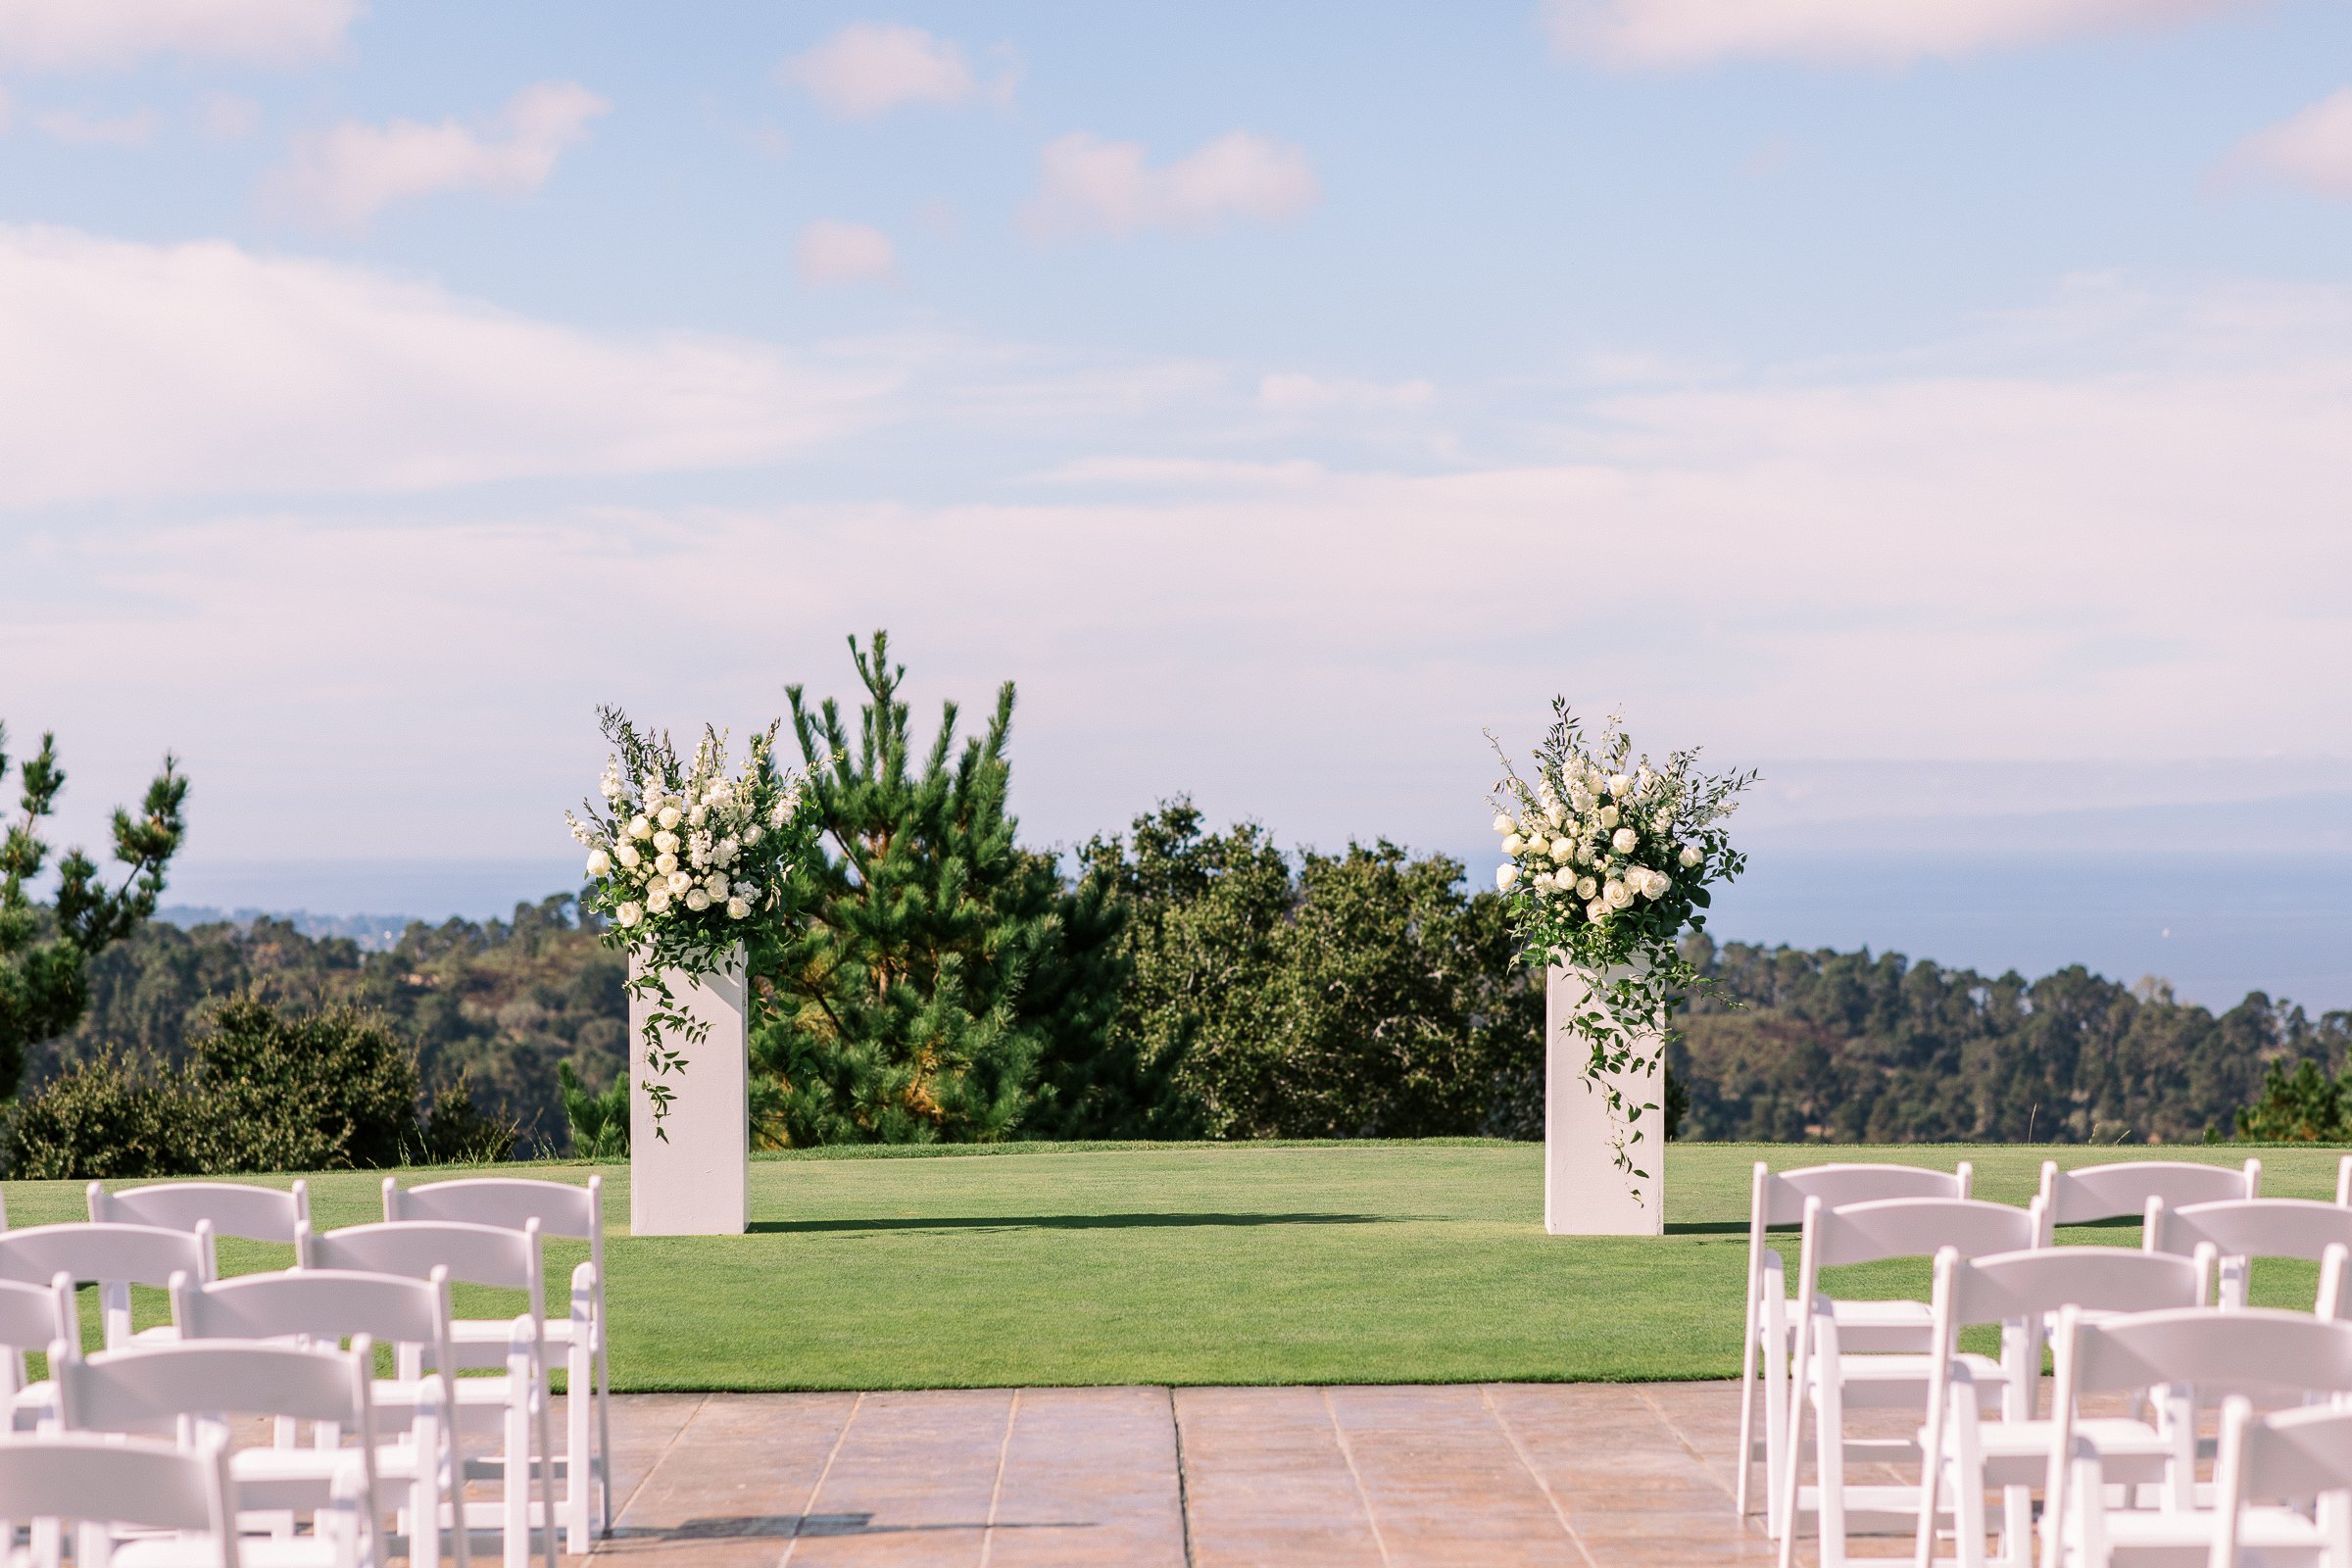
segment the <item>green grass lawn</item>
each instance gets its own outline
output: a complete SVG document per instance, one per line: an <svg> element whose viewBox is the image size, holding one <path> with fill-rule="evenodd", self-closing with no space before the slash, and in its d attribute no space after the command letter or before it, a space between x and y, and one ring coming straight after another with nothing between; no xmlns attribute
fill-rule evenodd
<svg viewBox="0 0 2352 1568"><path fill-rule="evenodd" d="M1085 1384L1645 1380L1737 1375L1749 1167L1759 1157L1787 1167L1835 1158L1975 1165L1980 1197L2024 1202L2046 1156L2070 1165L2125 1156L2120 1151L2004 1147L1850 1149L1677 1145L1667 1152L1667 1236L1662 1239L1550 1239L1541 1232L1540 1146L1441 1140L1405 1144L1021 1146L927 1152L837 1151L757 1158L752 1168L753 1234L739 1238L628 1238L625 1168L606 1168L614 1387L635 1390L802 1389ZM315 1219L323 1228L380 1217L379 1172L311 1177ZM2264 1149L2266 1194L2332 1198L2336 1152ZM7 1183L8 1219L19 1226L84 1216L78 1183ZM1925 1263L1851 1270L1834 1287L1856 1296L1925 1295ZM2310 1265L2258 1264L2256 1300L2309 1308L2317 1278ZM220 1247L224 1273L284 1265L290 1250L230 1241ZM2061 1231L2061 1241L2137 1245L2136 1224ZM584 1244L550 1244L551 1285L586 1255ZM482 1316L514 1308L483 1292L461 1294L460 1312ZM2197 1148L2164 1153L2235 1164L2247 1151ZM528 1173L584 1182L588 1167L539 1165ZM140 1300L142 1321L163 1319L161 1298Z"/></svg>

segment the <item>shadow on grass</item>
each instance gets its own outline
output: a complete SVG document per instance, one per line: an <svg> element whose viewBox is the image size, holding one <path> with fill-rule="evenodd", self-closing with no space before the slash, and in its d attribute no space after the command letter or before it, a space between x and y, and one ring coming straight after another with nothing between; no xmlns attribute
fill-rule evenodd
<svg viewBox="0 0 2352 1568"><path fill-rule="evenodd" d="M837 1232L913 1230L1109 1229L1196 1227L1250 1227L1284 1225L1355 1225L1389 1223L1388 1216L1322 1212L1214 1213L1133 1212L1098 1214L856 1218L751 1222L751 1232Z"/></svg>
<svg viewBox="0 0 2352 1568"><path fill-rule="evenodd" d="M1667 1222L1663 1228L1666 1235L1744 1235L1750 1230L1747 1221L1717 1221L1713 1222Z"/></svg>

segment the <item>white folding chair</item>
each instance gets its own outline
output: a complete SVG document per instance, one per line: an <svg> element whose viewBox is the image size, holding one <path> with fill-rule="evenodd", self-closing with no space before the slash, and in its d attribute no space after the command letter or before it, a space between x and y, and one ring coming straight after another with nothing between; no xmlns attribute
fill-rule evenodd
<svg viewBox="0 0 2352 1568"><path fill-rule="evenodd" d="M2054 1358L2052 1439L2047 1460L2041 1546L2041 1568L2117 1568L2175 1563L2213 1550L2219 1514L2196 1506L2195 1439L2199 1411L2235 1393L2287 1401L2352 1394L2352 1323L2271 1309L2176 1309L2092 1321L2071 1305L2060 1312ZM2094 1445L2080 1440L2082 1400L2096 1394L2132 1394L2162 1402L2177 1447L2158 1508L2111 1508L2103 1458Z"/></svg>
<svg viewBox="0 0 2352 1568"><path fill-rule="evenodd" d="M536 1219L542 1237L586 1241L590 1259L573 1270L568 1315L548 1317L542 1328L549 1348L564 1354L567 1396L564 1452L557 1461L564 1488L558 1506L566 1531L566 1550L574 1555L589 1551L593 1535L611 1534L609 1380L601 1176L591 1174L585 1186L523 1178L465 1178L401 1189L396 1178L385 1177L382 1189L385 1221L458 1221L518 1229ZM495 1320L459 1320L454 1330L459 1344L502 1344L509 1325Z"/></svg>
<svg viewBox="0 0 2352 1568"><path fill-rule="evenodd" d="M2339 1158L2334 1200L2340 1205L2352 1205L2352 1154L2347 1154ZM0 1225L4 1225L4 1217L0 1217Z"/></svg>
<svg viewBox="0 0 2352 1568"><path fill-rule="evenodd" d="M79 1327L73 1278L61 1272L46 1288L15 1281L0 1281L0 1391L11 1416L6 1430L30 1430L56 1418L54 1382L46 1380L37 1384L27 1382L27 1350L46 1350L56 1341L78 1338Z"/></svg>
<svg viewBox="0 0 2352 1568"><path fill-rule="evenodd" d="M242 1568L225 1450L217 1442L187 1450L166 1444L95 1435L0 1435L0 1518L34 1522L27 1559L33 1568L59 1568L62 1525L81 1525L75 1568ZM171 1533L139 1539L110 1552L112 1527Z"/></svg>
<svg viewBox="0 0 2352 1568"><path fill-rule="evenodd" d="M381 1568L383 1555L373 1501L378 1494L371 1385L372 1344L361 1335L349 1349L228 1342L159 1344L99 1352L85 1360L68 1341L53 1346L53 1371L64 1427L74 1432L227 1438L226 1416L259 1415L312 1422L320 1428L323 1462L302 1477L247 1466L251 1453L229 1453L229 1474L242 1529L255 1528L251 1510L287 1509L313 1514L310 1536L281 1535L246 1553L279 1568ZM346 1433L357 1440L356 1448L337 1446Z"/></svg>
<svg viewBox="0 0 2352 1568"><path fill-rule="evenodd" d="M2051 1246L2055 1227L2142 1216L2150 1199L2161 1199L2171 1208L2211 1201L2258 1198L2262 1161L2250 1158L2238 1169L2184 1160L2121 1161L2062 1171L2054 1160L2042 1163L2039 1193L2044 1230L2035 1245Z"/></svg>
<svg viewBox="0 0 2352 1568"><path fill-rule="evenodd" d="M250 1184L198 1181L162 1183L111 1192L99 1181L90 1182L84 1192L91 1222L134 1223L192 1233L200 1223L209 1223L214 1237L232 1236L262 1242L292 1245L297 1227L310 1221L307 1182L298 1179L286 1190Z"/></svg>
<svg viewBox="0 0 2352 1568"><path fill-rule="evenodd" d="M1768 1527L1776 1533L1788 1394L1788 1365L1793 1332L1782 1253L1768 1244L1768 1230L1800 1225L1806 1199L1819 1197L1827 1207L1892 1198L1968 1199L1974 1170L1965 1160L1951 1173L1892 1163L1835 1163L1777 1173L1758 1160L1752 1174L1736 1506L1743 1518L1749 1513L1749 1484L1756 1456L1757 1394L1760 1374ZM1850 1350L1923 1350L1930 1325L1926 1304L1912 1301L1839 1301L1836 1306Z"/></svg>
<svg viewBox="0 0 2352 1568"><path fill-rule="evenodd" d="M2352 1249L2352 1207L2306 1200L2261 1198L2196 1203L2177 1208L2151 1198L2144 1222L2146 1245L2156 1250L2186 1254L2200 1245L2211 1245L2221 1261L2219 1305L2228 1310L2248 1305L2252 1260L2267 1257L2323 1261L2330 1246Z"/></svg>
<svg viewBox="0 0 2352 1568"><path fill-rule="evenodd" d="M1971 1200L1916 1198L1873 1200L1832 1209L1815 1198L1807 1199L1802 1221L1795 1345L1790 1373L1791 1412L1780 1510L1782 1568L1793 1565L1799 1514L1810 1505L1817 1519L1821 1568L1842 1565L1847 1532L1858 1514L1871 1529L1911 1528L1923 1494L1919 1486L1846 1486L1844 1468L1850 1458L1907 1460L1918 1451L1917 1440L1852 1440L1845 1432L1846 1408L1924 1408L1934 1369L1926 1352L1846 1354L1833 1300L1820 1290L1821 1269L1910 1257L1931 1258L1947 1248L1966 1257L2026 1250L2038 1232L2038 1206L2023 1209ZM1810 1490L1800 1486L1804 1419L1810 1407L1817 1427L1816 1485ZM1974 1386L1982 1397L1998 1398L2004 1374L1996 1363L1980 1365Z"/></svg>
<svg viewBox="0 0 2352 1568"><path fill-rule="evenodd" d="M503 1568L529 1568L533 1528L530 1515L534 1456L539 1470L540 1532L548 1568L555 1568L554 1478L548 1420L546 1359L542 1332L545 1303L542 1250L537 1221L531 1220L520 1230L459 1222L371 1223L314 1235L306 1229L297 1238L297 1268L345 1270L429 1280L441 1268L450 1282L524 1293L527 1311L513 1320L503 1347L453 1345L453 1356L461 1368L503 1368L503 1376L456 1378L458 1418L503 1411L501 1451L487 1462L466 1461L465 1474L497 1477L502 1493L496 1504L466 1504L463 1512L467 1530L478 1520L501 1533ZM402 1376L416 1376L414 1347L402 1348Z"/></svg>
<svg viewBox="0 0 2352 1568"><path fill-rule="evenodd" d="M392 1347L416 1347L425 1368L422 1378L374 1380L371 1391L379 1442L376 1464L379 1483L406 1485L408 1495L398 1534L408 1539L386 1544L387 1554L408 1556L414 1568L431 1568L440 1561L440 1532L447 1519L457 1568L469 1568L469 1533L459 1524L455 1506L463 1496L463 1457L459 1446L449 1283L444 1269L423 1280L378 1274L318 1269L242 1276L200 1287L182 1277L172 1284L173 1316L184 1343L230 1341L338 1344L362 1336ZM317 1479L319 1461L313 1452L282 1446L240 1453L241 1475ZM392 1442L396 1427L408 1425L405 1441Z"/></svg>
<svg viewBox="0 0 2352 1568"><path fill-rule="evenodd" d="M0 1278L46 1286L61 1271L78 1282L98 1283L106 1348L119 1348L133 1341L130 1289L134 1284L166 1291L173 1274L185 1272L199 1281L210 1281L216 1273L212 1229L202 1220L189 1232L140 1224L66 1223L0 1232ZM161 1325L147 1337L168 1340L172 1331Z"/></svg>
<svg viewBox="0 0 2352 1568"><path fill-rule="evenodd" d="M2284 1564L2340 1566L2352 1562L2352 1409L2304 1408L2258 1416L2243 1396L2231 1396L2224 1401L2216 1475L2218 1520L2209 1568L2283 1568Z"/></svg>
<svg viewBox="0 0 2352 1568"><path fill-rule="evenodd" d="M1935 1259L1933 1382L1921 1440L1923 1483L1937 1490L1920 1513L1914 1560L1922 1568L1935 1561L1935 1525L1948 1492L1958 1562L1965 1568L1984 1568L1986 1529L1984 1500L1987 1486L2003 1490L2001 1562L2021 1568L2033 1559L2030 1488L2044 1478L2051 1442L2050 1423L2037 1417L2043 1322L2063 1306L2120 1314L2203 1304L2213 1258L2209 1248L2181 1256L2117 1248L2065 1247L1967 1258L1947 1249ZM2115 1479L2157 1480L2174 1454L2172 1436L2134 1418L2119 1417L2077 1422L2080 1439L2095 1444ZM1962 1329L1988 1323L2002 1326L2003 1397L1999 1421L1982 1421L1972 1360L1957 1353Z"/></svg>

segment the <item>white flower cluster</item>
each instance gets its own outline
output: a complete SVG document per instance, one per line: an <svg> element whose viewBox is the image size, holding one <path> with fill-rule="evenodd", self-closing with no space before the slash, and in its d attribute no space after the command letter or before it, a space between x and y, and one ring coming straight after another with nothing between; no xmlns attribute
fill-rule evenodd
<svg viewBox="0 0 2352 1568"><path fill-rule="evenodd" d="M628 777L618 757L609 761L600 787L606 808L584 820L565 813L573 835L588 851L585 872L598 885L601 904L618 927L632 931L646 922L742 921L776 902L785 868L759 851L763 839L782 831L799 809L801 778L796 774L779 783L766 763L766 749L756 744L751 763L740 775L729 778L723 736L708 732L690 766L679 770L664 742L640 777Z"/></svg>
<svg viewBox="0 0 2352 1568"><path fill-rule="evenodd" d="M1522 790L1517 812L1499 812L1493 821L1508 862L1497 869L1497 885L1504 893L1523 888L1580 911L1584 919L1597 925L1642 900L1656 901L1676 887L1676 874L1700 867L1706 856L1695 834L1706 825L1682 774L1653 770L1645 760L1629 771L1610 769L1588 756L1571 756L1556 770L1546 769L1534 792Z"/></svg>

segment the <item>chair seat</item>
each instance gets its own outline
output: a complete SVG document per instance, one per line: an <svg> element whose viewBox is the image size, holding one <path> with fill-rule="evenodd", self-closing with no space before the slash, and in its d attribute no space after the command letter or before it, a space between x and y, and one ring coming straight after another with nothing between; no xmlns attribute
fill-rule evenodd
<svg viewBox="0 0 2352 1568"><path fill-rule="evenodd" d="M1838 1299L1830 1301L1831 1315L1839 1328L1841 1348L1847 1351L1865 1353L1918 1351L1926 1349L1933 1331L1933 1315L1928 1303L1905 1299ZM1796 1324L1791 1320L1784 1328L1792 1348Z"/></svg>
<svg viewBox="0 0 2352 1568"><path fill-rule="evenodd" d="M1841 1403L1854 1408L1920 1406L1924 1401L1934 1374L1934 1358L1924 1354L1841 1355L1838 1372ZM1981 1408L1997 1408L2007 1375L1997 1361L1980 1354L1964 1353L1954 1359L1965 1367L1978 1392ZM1819 1376L1820 1365L1816 1362L1808 1372L1809 1382ZM1807 1391L1817 1399L1818 1386Z"/></svg>
<svg viewBox="0 0 2352 1568"><path fill-rule="evenodd" d="M452 1319L451 1336L454 1344L470 1346L491 1345L505 1347L513 1331L514 1319ZM573 1321L567 1316L561 1316L551 1311L543 1326L543 1337L549 1346L568 1346L573 1340Z"/></svg>
<svg viewBox="0 0 2352 1568"><path fill-rule="evenodd" d="M2217 1522L2211 1511L2186 1512L2146 1509L2106 1512L2103 1526L2115 1568L2168 1568L2177 1563L2186 1568L2207 1568ZM2266 1564L2280 1562L2279 1552L2321 1552L2325 1540L2310 1520L2291 1510L2273 1507L2246 1508L2241 1516L2240 1541L2261 1553Z"/></svg>
<svg viewBox="0 0 2352 1568"><path fill-rule="evenodd" d="M2172 1440L2146 1423L2124 1417L2079 1419L2075 1424L2076 1437L2097 1452L2110 1482L2141 1482L2161 1479L2174 1450ZM1978 1444L1986 1486L2038 1485L2046 1478L2054 1426L2047 1419L1984 1422L1978 1427ZM1946 1434L1946 1453L1951 1451L1951 1437Z"/></svg>

